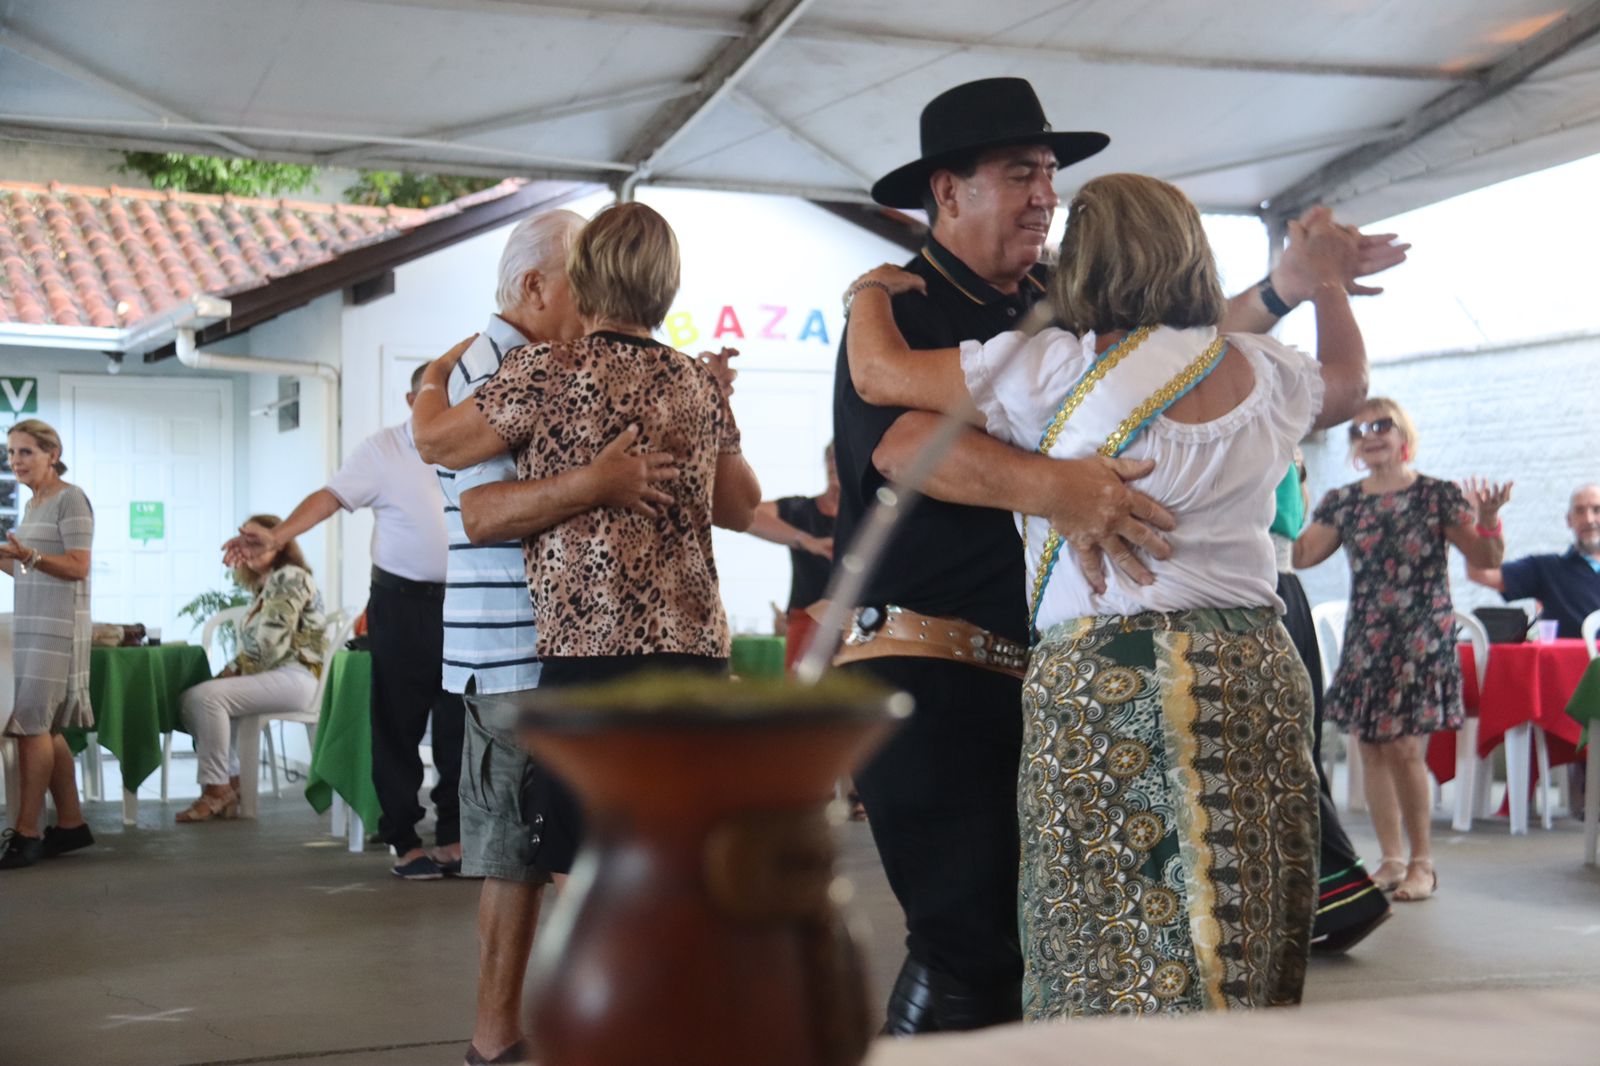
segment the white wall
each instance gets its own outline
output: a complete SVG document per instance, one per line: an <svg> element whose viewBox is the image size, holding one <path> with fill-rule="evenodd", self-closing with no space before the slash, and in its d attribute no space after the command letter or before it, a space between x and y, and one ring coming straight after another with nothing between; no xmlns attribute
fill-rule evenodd
<svg viewBox="0 0 1600 1066"><path fill-rule="evenodd" d="M245 498L236 522L258 512L286 517L300 500L326 483L328 471L324 445L325 421L329 416L328 385L315 378L300 378L300 421L297 429L280 432L277 413L244 415L241 433L246 453ZM341 364L339 322L344 296L336 292L261 325L230 341L207 347L206 351L304 363ZM301 547L331 607L337 604L338 583L327 579L337 568L328 527L342 521L338 517L300 537ZM279 378L275 374L236 374L245 412L255 411L279 399Z"/></svg>

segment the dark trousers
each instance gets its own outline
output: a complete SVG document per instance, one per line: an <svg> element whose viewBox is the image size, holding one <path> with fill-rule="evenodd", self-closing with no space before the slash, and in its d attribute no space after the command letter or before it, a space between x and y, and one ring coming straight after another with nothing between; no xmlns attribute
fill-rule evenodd
<svg viewBox="0 0 1600 1066"><path fill-rule="evenodd" d="M1021 746L1021 681L994 672L942 660L885 658L850 664L842 669L867 674L913 695L914 714L854 778L890 885L905 913L910 958L973 995L993 991L1006 1014L987 1023L1020 1017L1021 960L1018 933L1018 866L1017 779Z"/></svg>
<svg viewBox="0 0 1600 1066"><path fill-rule="evenodd" d="M436 812L435 843L444 847L459 842L459 782L464 735L464 707L460 696L442 691L442 586L411 582L375 568L368 608L369 643L372 660L372 774L381 812L378 830L383 841L401 855L422 845L415 828L425 813L418 800L424 769L418 749L432 714L432 750L439 781L429 795Z"/></svg>
<svg viewBox="0 0 1600 1066"><path fill-rule="evenodd" d="M570 873L582 840L583 824L581 807L567 785L552 771L529 775L522 798L523 811L532 812L540 828L538 864L553 873ZM606 682L649 671L688 672L727 675L729 660L670 653L625 656L542 657L538 690L543 691Z"/></svg>
<svg viewBox="0 0 1600 1066"><path fill-rule="evenodd" d="M1323 721L1324 688L1315 627L1303 588L1296 575L1279 573L1278 593L1286 605L1284 624L1310 675L1314 704L1313 753L1320 786L1321 835L1319 901L1313 928L1313 940L1372 921L1377 913L1388 910L1388 903L1371 881L1338 818L1320 756Z"/></svg>

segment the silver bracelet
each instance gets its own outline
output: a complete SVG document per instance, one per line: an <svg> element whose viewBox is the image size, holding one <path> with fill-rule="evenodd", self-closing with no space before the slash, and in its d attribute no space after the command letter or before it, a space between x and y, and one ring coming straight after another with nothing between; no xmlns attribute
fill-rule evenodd
<svg viewBox="0 0 1600 1066"><path fill-rule="evenodd" d="M870 288L876 288L881 290L887 295L892 297L892 293L887 283L874 279L859 279L848 288L843 297L843 312L847 317L854 299L861 291Z"/></svg>

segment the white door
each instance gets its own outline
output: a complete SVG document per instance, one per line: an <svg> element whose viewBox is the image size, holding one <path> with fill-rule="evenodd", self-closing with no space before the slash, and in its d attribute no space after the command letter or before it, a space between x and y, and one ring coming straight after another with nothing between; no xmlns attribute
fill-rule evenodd
<svg viewBox="0 0 1600 1066"><path fill-rule="evenodd" d="M381 348L380 375L381 425L387 427L409 419L409 408L405 401L411 378L417 367L433 360L443 353L447 348L436 350L420 346L384 344Z"/></svg>
<svg viewBox="0 0 1600 1066"><path fill-rule="evenodd" d="M94 620L160 627L164 640L198 640L188 620L178 618L177 610L204 590L229 588L218 549L242 516L233 515L234 487L233 384L227 379L168 377L153 378L61 375L68 480L84 488L95 510L96 522L91 579L91 609ZM134 525L133 504L160 504L160 536L155 535L153 507L140 507L138 527Z"/></svg>

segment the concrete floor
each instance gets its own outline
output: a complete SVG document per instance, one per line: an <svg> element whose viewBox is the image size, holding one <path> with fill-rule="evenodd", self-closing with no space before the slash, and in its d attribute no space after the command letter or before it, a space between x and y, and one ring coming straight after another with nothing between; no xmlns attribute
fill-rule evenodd
<svg viewBox="0 0 1600 1066"><path fill-rule="evenodd" d="M26 870L0 874L0 1066L50 1066L91 1063L121 1066L266 1066L314 1061L332 1066L455 1066L470 1034L475 964L476 882L402 883L388 876L388 859L376 846L363 855L348 854L300 799L264 800L261 820L176 827L171 820L180 803L145 802L138 827L125 829L113 804L90 805L97 847ZM1440 895L1431 902L1409 905L1351 957L1312 963L1307 1002L1407 996L1467 989L1600 984L1600 870L1581 865L1581 832L1573 821L1512 839L1503 820L1484 821L1470 834L1454 834L1438 819ZM900 963L903 929L864 824L840 829L841 867L858 888L851 908L865 929L875 1004L880 1002ZM1365 823L1352 818L1352 836L1370 858L1376 850Z"/></svg>

